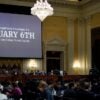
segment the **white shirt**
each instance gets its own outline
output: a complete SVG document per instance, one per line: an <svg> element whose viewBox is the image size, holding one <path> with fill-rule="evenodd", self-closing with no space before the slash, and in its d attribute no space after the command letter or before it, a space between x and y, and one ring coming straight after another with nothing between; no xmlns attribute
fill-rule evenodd
<svg viewBox="0 0 100 100"><path fill-rule="evenodd" d="M0 93L0 100L8 100L7 95Z"/></svg>

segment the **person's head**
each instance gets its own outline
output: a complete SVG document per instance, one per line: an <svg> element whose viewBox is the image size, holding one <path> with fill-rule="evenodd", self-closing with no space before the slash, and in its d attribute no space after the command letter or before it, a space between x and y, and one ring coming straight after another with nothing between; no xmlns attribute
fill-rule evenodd
<svg viewBox="0 0 100 100"><path fill-rule="evenodd" d="M39 89L42 91L44 91L47 86L47 83L44 81L42 79L39 83L38 88Z"/></svg>
<svg viewBox="0 0 100 100"><path fill-rule="evenodd" d="M89 91L91 89L91 85L90 82L84 81L83 81L79 83L80 88L84 90Z"/></svg>
<svg viewBox="0 0 100 100"><path fill-rule="evenodd" d="M18 83L15 82L12 84L14 88L17 87L18 87Z"/></svg>
<svg viewBox="0 0 100 100"><path fill-rule="evenodd" d="M68 86L70 89L74 89L75 87L75 86L74 82L70 82Z"/></svg>

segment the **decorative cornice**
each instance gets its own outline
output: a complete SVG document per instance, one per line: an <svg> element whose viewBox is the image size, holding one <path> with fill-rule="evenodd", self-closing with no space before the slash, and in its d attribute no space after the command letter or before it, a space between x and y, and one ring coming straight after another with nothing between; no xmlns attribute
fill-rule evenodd
<svg viewBox="0 0 100 100"><path fill-rule="evenodd" d="M50 2L54 9L54 16L58 16L71 17L77 17L90 16L96 13L99 13L100 11L100 0L83 0L82 2L75 4L68 3L66 0L48 0L48 2ZM36 0L0 0L0 4L4 4L15 5L23 6L32 7L35 1L36 3Z"/></svg>
<svg viewBox="0 0 100 100"><path fill-rule="evenodd" d="M82 16L86 17L87 16L92 16L93 14L100 13L100 0L99 1L97 0L93 0L96 2L92 2L83 6L82 9L82 14L83 12Z"/></svg>
<svg viewBox="0 0 100 100"><path fill-rule="evenodd" d="M63 6L61 7L68 6L72 7L75 6L81 6L88 3L89 2L93 0L84 0L75 2L68 0L48 0L48 2L55 6L61 6L59 7ZM0 0L0 3L3 4L17 5L24 6L29 6L29 7L37 1L35 0Z"/></svg>
<svg viewBox="0 0 100 100"><path fill-rule="evenodd" d="M65 46L66 44L66 42L59 37L54 37L56 38L53 38L50 40L44 42L46 46L47 45L56 45Z"/></svg>

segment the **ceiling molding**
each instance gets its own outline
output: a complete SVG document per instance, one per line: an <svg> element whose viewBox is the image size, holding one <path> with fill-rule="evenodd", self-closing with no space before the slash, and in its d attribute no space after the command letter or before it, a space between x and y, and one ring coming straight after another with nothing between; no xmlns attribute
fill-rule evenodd
<svg viewBox="0 0 100 100"><path fill-rule="evenodd" d="M100 0L94 0L97 2L91 2L90 4L86 5L82 8L83 10L82 9L83 15L81 14L83 16L92 16L93 14L100 13Z"/></svg>
<svg viewBox="0 0 100 100"><path fill-rule="evenodd" d="M67 5L73 6L77 6L85 4L89 2L90 1L92 0L84 0L76 2L75 1L65 0L48 0L48 2L54 5L62 5L60 6L64 5L62 6L66 5L69 6ZM3 4L17 5L22 6L29 6L29 7L33 5L36 1L37 0L0 0L0 3Z"/></svg>
<svg viewBox="0 0 100 100"><path fill-rule="evenodd" d="M68 1L68 0L48 0L48 3L49 1L52 7L53 5L54 11L54 15L52 16L57 16L72 17L76 17L85 16L89 16L95 13L96 13L100 12L100 0L83 0L79 3L73 4L75 3L71 4L72 3ZM0 4L4 4L15 5L28 7L32 7L34 4L35 1L36 3L36 0L0 0Z"/></svg>

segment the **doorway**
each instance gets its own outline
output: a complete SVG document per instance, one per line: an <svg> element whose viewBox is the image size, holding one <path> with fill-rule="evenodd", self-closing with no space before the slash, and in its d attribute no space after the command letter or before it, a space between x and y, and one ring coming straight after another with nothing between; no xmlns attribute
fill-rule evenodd
<svg viewBox="0 0 100 100"><path fill-rule="evenodd" d="M46 54L46 61L47 73L51 71L52 70L61 70L62 69L64 64L63 65L63 60L64 56L62 51L47 51Z"/></svg>
<svg viewBox="0 0 100 100"><path fill-rule="evenodd" d="M92 68L96 68L100 73L100 27L92 29L91 34L91 39L92 53Z"/></svg>

